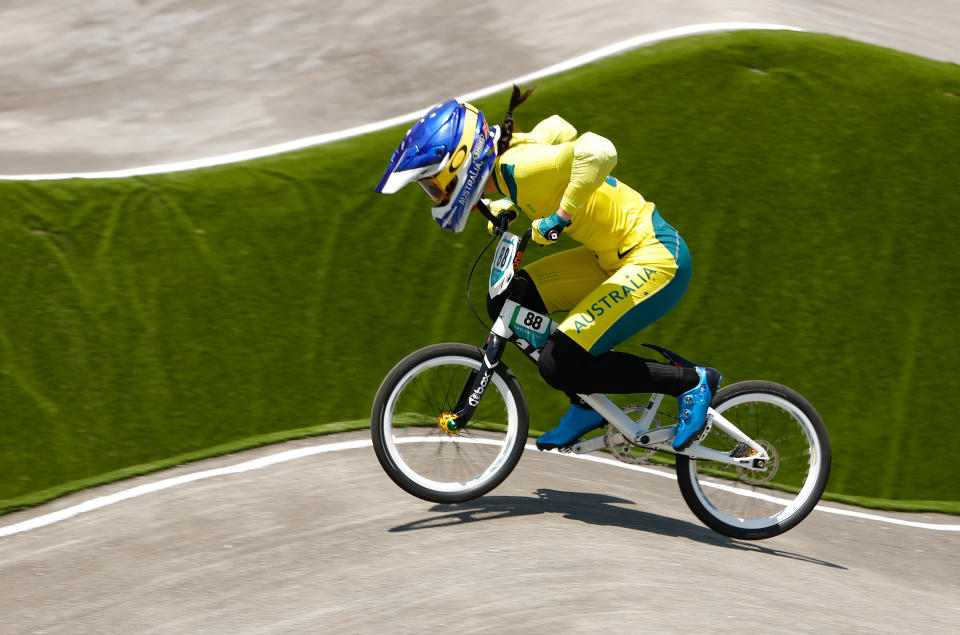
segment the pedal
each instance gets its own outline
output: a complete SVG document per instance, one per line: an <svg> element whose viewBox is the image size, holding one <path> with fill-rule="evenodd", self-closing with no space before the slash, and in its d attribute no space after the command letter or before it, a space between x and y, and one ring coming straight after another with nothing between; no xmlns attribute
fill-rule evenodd
<svg viewBox="0 0 960 635"><path fill-rule="evenodd" d="M705 426L702 432L698 435L697 440L698 442L703 440L707 438L712 431L712 427L713 415L708 414L705 422Z"/></svg>

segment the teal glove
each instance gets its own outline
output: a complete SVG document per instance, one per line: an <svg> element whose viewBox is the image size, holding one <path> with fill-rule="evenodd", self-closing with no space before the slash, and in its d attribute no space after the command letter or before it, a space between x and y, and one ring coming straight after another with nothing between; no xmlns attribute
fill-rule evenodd
<svg viewBox="0 0 960 635"><path fill-rule="evenodd" d="M537 220L532 223L532 237L535 242L541 245L548 245L556 242L565 228L571 225L571 221L563 218L559 215L558 211L550 216Z"/></svg>

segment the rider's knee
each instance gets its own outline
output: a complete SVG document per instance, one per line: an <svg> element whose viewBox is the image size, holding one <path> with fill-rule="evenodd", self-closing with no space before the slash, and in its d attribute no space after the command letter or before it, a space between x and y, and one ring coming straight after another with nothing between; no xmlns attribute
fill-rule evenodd
<svg viewBox="0 0 960 635"><path fill-rule="evenodd" d="M582 383L580 376L588 360L593 356L563 332L557 331L548 340L541 352L538 362L538 368L543 379L553 388L566 392L577 392L578 388Z"/></svg>

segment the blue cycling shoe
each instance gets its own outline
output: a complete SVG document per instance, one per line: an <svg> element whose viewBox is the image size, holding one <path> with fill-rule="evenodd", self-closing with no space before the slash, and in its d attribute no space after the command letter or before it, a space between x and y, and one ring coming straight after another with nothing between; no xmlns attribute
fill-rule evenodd
<svg viewBox="0 0 960 635"><path fill-rule="evenodd" d="M603 416L591 408L584 408L576 405L572 405L557 426L539 438L536 443L539 450L547 450L568 446L575 442L584 434L603 425L604 421Z"/></svg>
<svg viewBox="0 0 960 635"><path fill-rule="evenodd" d="M679 410L679 422L673 444L674 450L681 451L685 449L702 433L706 426L706 416L713 397L722 378L719 372L712 368L698 367L696 369L700 379L698 385L678 396Z"/></svg>

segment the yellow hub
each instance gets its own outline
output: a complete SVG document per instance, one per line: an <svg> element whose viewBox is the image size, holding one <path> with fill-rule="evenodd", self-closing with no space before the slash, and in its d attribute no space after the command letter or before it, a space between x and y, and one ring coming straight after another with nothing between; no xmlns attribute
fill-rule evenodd
<svg viewBox="0 0 960 635"><path fill-rule="evenodd" d="M454 435L459 432L459 428L456 423L457 415L449 412L444 412L438 419L438 428L450 435Z"/></svg>

